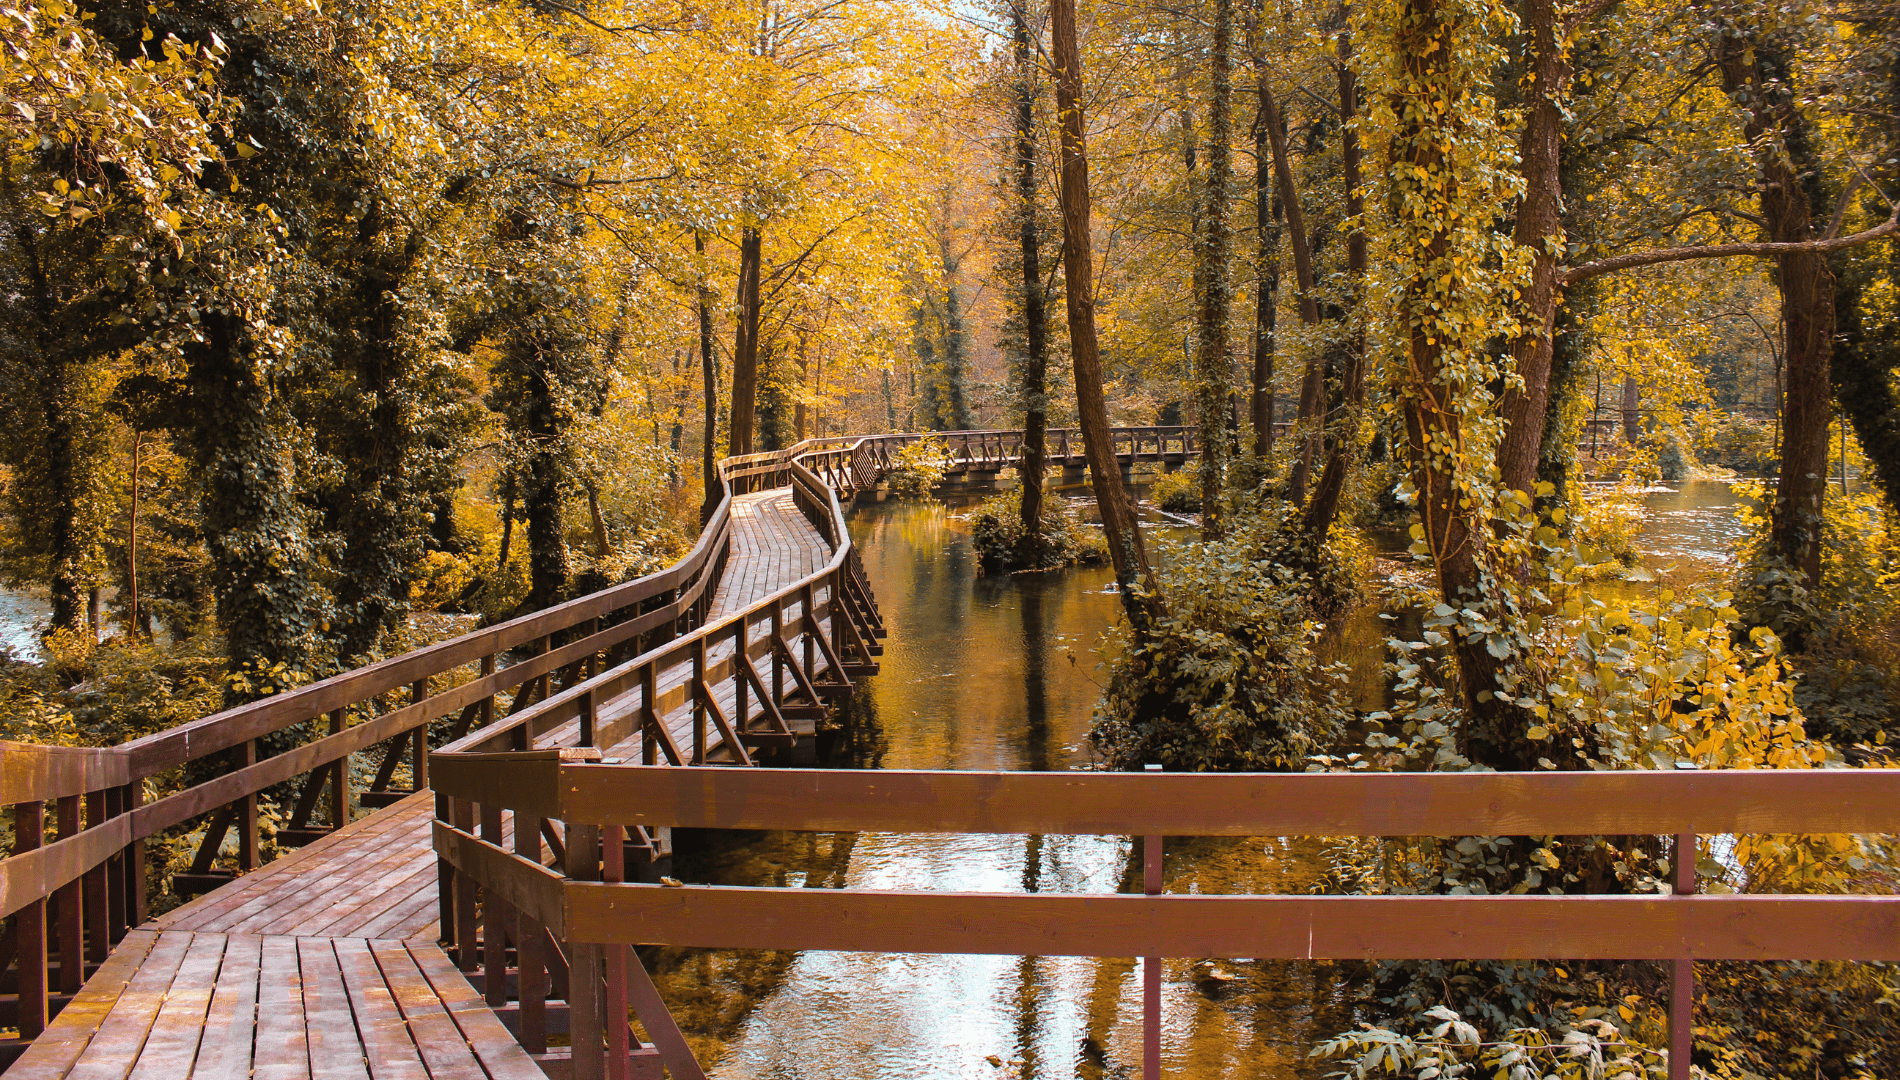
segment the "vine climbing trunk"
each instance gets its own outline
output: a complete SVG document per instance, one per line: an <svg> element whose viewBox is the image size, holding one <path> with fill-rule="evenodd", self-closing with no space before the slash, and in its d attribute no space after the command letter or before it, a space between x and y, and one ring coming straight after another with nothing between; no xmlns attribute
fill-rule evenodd
<svg viewBox="0 0 1900 1080"><path fill-rule="evenodd" d="M1212 89L1209 112L1208 170L1203 185L1203 209L1199 231L1202 288L1198 313L1196 375L1201 450L1200 477L1203 539L1217 539L1225 529L1222 499L1228 442L1225 406L1229 391L1228 320L1231 299L1230 234L1228 195L1231 184L1233 0L1216 0L1210 61Z"/></svg>
<svg viewBox="0 0 1900 1080"><path fill-rule="evenodd" d="M1011 0L1013 58L1015 63L1016 194L1019 222L1024 351L1020 372L1020 387L1024 404L1024 445L1019 469L1021 488L1022 561L1025 566L1039 566L1042 537L1041 523L1046 465L1047 385L1047 316L1044 296L1036 203L1034 90L1037 69L1030 36L1025 0Z"/></svg>
<svg viewBox="0 0 1900 1080"><path fill-rule="evenodd" d="M1388 214L1399 253L1397 311L1406 329L1398 390L1421 523L1446 617L1445 636L1456 665L1467 720L1461 730L1462 749L1474 762L1507 769L1517 744L1515 708L1500 698L1516 655L1511 620L1484 558L1487 543L1485 478L1495 458L1495 445L1485 443L1482 410L1472 405L1488 401L1496 367L1486 354L1485 332L1494 299L1493 283L1472 269L1489 254L1500 182L1453 166L1447 147L1485 143L1494 109L1473 84L1481 84L1492 61L1482 7L1453 0L1400 0L1392 23L1380 28L1399 61L1382 89L1393 123L1387 148Z"/></svg>
<svg viewBox="0 0 1900 1080"><path fill-rule="evenodd" d="M1160 588L1143 543L1132 501L1122 483L1109 429L1094 308L1090 194L1086 153L1082 73L1077 37L1075 0L1052 0L1052 21L1061 140L1060 183L1064 238L1063 253L1066 300L1079 415L1089 467L1123 605L1137 640L1146 637L1161 606Z"/></svg>
<svg viewBox="0 0 1900 1080"><path fill-rule="evenodd" d="M1256 81L1256 109L1253 124L1256 252L1255 257L1255 322L1252 346L1251 407L1254 457L1263 464L1273 452L1275 403L1274 374L1280 270L1280 208L1274 195L1268 117L1270 97L1265 84L1265 58L1257 47L1252 50L1253 71Z"/></svg>

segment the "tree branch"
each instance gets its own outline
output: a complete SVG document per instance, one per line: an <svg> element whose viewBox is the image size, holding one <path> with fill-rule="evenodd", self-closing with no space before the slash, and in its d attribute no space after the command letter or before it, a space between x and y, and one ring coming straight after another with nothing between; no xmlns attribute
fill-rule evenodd
<svg viewBox="0 0 1900 1080"><path fill-rule="evenodd" d="M1625 254L1586 263L1563 272L1562 282L1566 287L1591 278L1618 271L1657 264L1704 259L1740 257L1775 257L1806 252L1829 254L1900 234L1900 209L1886 223L1847 237L1800 242L1739 243L1672 248Z"/></svg>

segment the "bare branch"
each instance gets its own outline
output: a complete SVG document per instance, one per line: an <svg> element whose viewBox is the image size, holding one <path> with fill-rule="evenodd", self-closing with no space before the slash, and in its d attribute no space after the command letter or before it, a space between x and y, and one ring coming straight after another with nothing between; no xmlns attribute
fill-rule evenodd
<svg viewBox="0 0 1900 1080"><path fill-rule="evenodd" d="M1800 242L1739 243L1672 248L1626 254L1594 261L1569 269L1563 274L1562 281L1565 286L1616 271L1666 263L1704 259L1740 257L1775 257L1806 252L1829 254L1900 234L1900 209L1882 225L1847 237Z"/></svg>

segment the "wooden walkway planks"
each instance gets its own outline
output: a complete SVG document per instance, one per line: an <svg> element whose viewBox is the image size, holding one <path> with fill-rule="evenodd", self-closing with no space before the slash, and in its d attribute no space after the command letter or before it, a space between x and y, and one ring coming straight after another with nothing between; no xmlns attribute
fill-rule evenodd
<svg viewBox="0 0 1900 1080"><path fill-rule="evenodd" d="M5 1080L161 1080L545 1080L544 1075L437 946L437 863L431 846L432 794L424 792L377 812L168 913L127 936L90 982L9 1072ZM769 595L821 570L834 553L797 507L788 487L734 498L733 545L708 618L715 621L751 607ZM691 742L691 697L661 719L682 745ZM800 601L788 600L786 636L796 652L806 648ZM707 645L709 663L722 667L735 648L729 635ZM737 704L730 678L712 687L719 704L730 716ZM578 732L572 723L539 741L572 745ZM603 704L602 714L634 707L630 696ZM762 624L747 637L763 653L769 634ZM677 702L677 677L658 688L663 697ZM746 711L756 719L764 713L753 694ZM720 736L709 728L709 749L720 750ZM618 752L637 746L637 733Z"/></svg>
<svg viewBox="0 0 1900 1080"><path fill-rule="evenodd" d="M796 505L790 486L733 497L731 512L731 547L726 569L712 601L708 622L714 622L747 608L775 592L822 569L834 552Z"/></svg>
<svg viewBox="0 0 1900 1080"><path fill-rule="evenodd" d="M543 1073L491 1011L470 1006L480 999L434 944L395 940L300 938L179 931L134 931L102 976L95 979L7 1074L8 1080L52 1080L57 1077L120 1080L546 1080Z"/></svg>
<svg viewBox="0 0 1900 1080"><path fill-rule="evenodd" d="M429 842L434 797L425 791L361 819L339 831L162 916L150 923L153 929L301 936L435 938L435 859Z"/></svg>

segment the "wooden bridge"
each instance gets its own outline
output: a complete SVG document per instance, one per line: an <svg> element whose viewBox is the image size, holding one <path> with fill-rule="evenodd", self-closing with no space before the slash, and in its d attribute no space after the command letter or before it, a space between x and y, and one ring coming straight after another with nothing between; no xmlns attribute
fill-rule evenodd
<svg viewBox="0 0 1900 1080"><path fill-rule="evenodd" d="M1673 960L1678 990L1672 1073L1686 1078L1691 958L1900 958L1900 902L1890 897L1694 896L1693 859L1679 859L1675 895L1639 897L1259 897L928 894L662 886L672 827L1132 834L1148 836L1149 893L1158 893L1161 835L1663 834L1689 852L1697 832L1900 832L1900 787L1889 773L1201 776L851 772L741 766L795 761L834 699L877 668L885 629L845 527L845 505L876 485L911 435L822 440L721 463L725 495L691 553L666 571L108 750L6 745L0 759L0 800L13 815L13 850L0 864L1 1024L17 1027L7 1080L77 1077L617 1078L702 1075L632 944L1035 954L1305 957L1617 957ZM204 821L196 856L171 882L200 898L148 921L146 841ZM937 436L966 474L1002 468L1021 453L1016 432L966 432ZM1191 455L1192 432L1144 427L1115 434L1123 465ZM256 800L268 790L291 810L273 845L298 850L268 863ZM369 790L350 791L350 754L380 755ZM1073 449L1053 432L1051 464L1068 466ZM1157 1063L1158 1013L1149 1012L1148 1062Z"/></svg>

